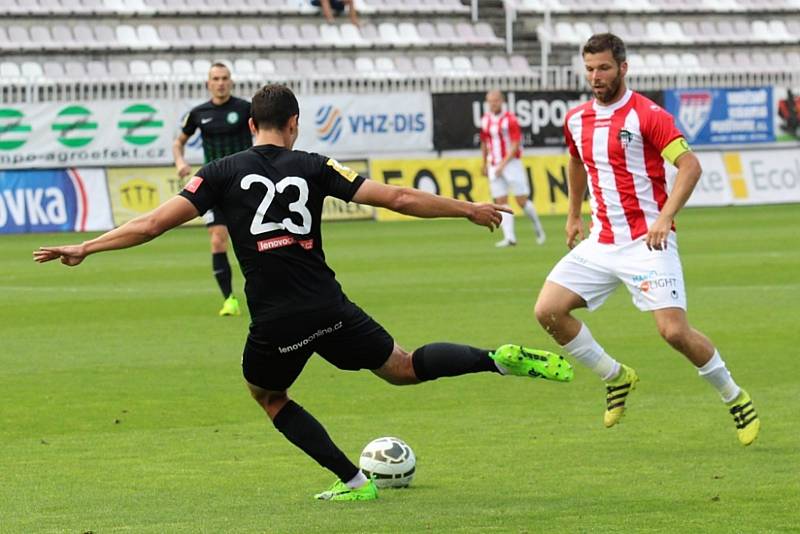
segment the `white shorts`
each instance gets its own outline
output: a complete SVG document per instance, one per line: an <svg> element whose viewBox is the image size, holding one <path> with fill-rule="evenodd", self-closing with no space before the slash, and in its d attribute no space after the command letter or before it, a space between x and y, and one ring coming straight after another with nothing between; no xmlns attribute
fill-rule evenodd
<svg viewBox="0 0 800 534"><path fill-rule="evenodd" d="M546 279L562 286L577 294L585 300L590 311L599 308L620 283L624 283L632 297L633 303L639 310L646 311L675 307L686 310L686 296L682 270L675 232L670 232L666 251L648 250L643 236L632 242L621 245L603 244L588 239L581 242L557 263Z"/></svg>
<svg viewBox="0 0 800 534"><path fill-rule="evenodd" d="M488 166L487 171L489 179L490 191L493 199L508 196L509 192L516 196L530 196L530 187L522 161L518 158L514 158L509 161L505 167L501 175L496 175L495 166Z"/></svg>

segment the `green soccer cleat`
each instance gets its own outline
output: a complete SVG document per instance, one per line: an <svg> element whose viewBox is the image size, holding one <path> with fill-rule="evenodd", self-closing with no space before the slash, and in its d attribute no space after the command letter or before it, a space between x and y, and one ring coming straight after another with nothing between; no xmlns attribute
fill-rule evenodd
<svg viewBox="0 0 800 534"><path fill-rule="evenodd" d="M606 383L607 397L606 401L607 405L604 415L604 424L608 429L618 423L625 411L625 403L628 395L634 388L639 379L634 369L623 364L621 364L620 374L613 380Z"/></svg>
<svg viewBox="0 0 800 534"><path fill-rule="evenodd" d="M488 354L507 374L565 382L571 381L574 376L573 367L562 356L548 351L525 348L518 345L507 344Z"/></svg>
<svg viewBox="0 0 800 534"><path fill-rule="evenodd" d="M237 299L231 294L224 302L222 307L219 312L219 316L237 316L241 315L241 311L239 303Z"/></svg>
<svg viewBox="0 0 800 534"><path fill-rule="evenodd" d="M734 419L737 431L737 436L741 444L745 446L749 445L757 438L760 428L760 421L748 393L742 389L737 397L727 405L730 407L730 412Z"/></svg>
<svg viewBox="0 0 800 534"><path fill-rule="evenodd" d="M378 491L374 482L371 478L366 484L356 489L351 489L344 483L340 480L336 480L331 487L327 490L314 496L317 500L346 501L373 500L378 498Z"/></svg>

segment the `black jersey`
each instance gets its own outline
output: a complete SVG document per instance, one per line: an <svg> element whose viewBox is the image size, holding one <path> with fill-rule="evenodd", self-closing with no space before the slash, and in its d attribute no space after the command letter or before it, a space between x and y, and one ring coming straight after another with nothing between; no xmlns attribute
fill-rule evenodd
<svg viewBox="0 0 800 534"><path fill-rule="evenodd" d="M316 154L290 150L272 145L261 145L207 164L189 182L180 194L192 202L201 214L211 207L223 211L236 255L245 279L245 291L252 321L269 321L340 303L343 295L334 273L326 263L322 246L321 215L324 198L329 195L349 202L365 179L332 159Z"/></svg>
<svg viewBox="0 0 800 534"><path fill-rule="evenodd" d="M250 116L250 103L245 100L232 96L223 105L216 105L210 100L193 108L185 118L181 132L190 137L199 127L201 131L205 163L213 161L220 158L246 149L252 146L252 136L248 124L248 120Z"/></svg>

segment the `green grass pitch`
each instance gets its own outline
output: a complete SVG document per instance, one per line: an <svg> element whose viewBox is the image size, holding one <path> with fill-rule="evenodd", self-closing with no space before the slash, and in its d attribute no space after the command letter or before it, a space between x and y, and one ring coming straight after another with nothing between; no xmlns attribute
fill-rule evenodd
<svg viewBox="0 0 800 534"><path fill-rule="evenodd" d="M344 373L314 357L289 393L323 422L338 444L354 459L367 441L386 434L406 439L418 456L418 473L410 489L382 491L379 501L364 503L316 502L310 496L330 484L334 477L290 445L268 422L241 383L239 360L249 320L215 316L222 301L211 275L208 242L204 228L176 230L141 248L92 256L78 268L33 264L30 253L36 246L84 239L75 235L0 236L0 533L130 533L486 532L796 532L800 525L800 438L798 350L800 248L797 241L798 205L684 210L677 223L689 298L689 321L715 341L737 380L751 392L762 419L762 434L751 448L740 447L728 411L692 367L659 338L650 315L636 311L623 287L597 313L579 312L608 351L638 370L641 380L620 426L603 428L604 387L590 372L578 367L574 383L560 384L487 374L447 379L411 387L390 386L368 372ZM499 251L492 246L499 237L462 221L328 223L324 235L328 258L346 292L410 350L429 341L456 341L489 347L509 342L556 349L533 320L532 305L546 274L563 253L563 216L544 219L550 240L539 248L524 219L517 219L519 247Z"/></svg>

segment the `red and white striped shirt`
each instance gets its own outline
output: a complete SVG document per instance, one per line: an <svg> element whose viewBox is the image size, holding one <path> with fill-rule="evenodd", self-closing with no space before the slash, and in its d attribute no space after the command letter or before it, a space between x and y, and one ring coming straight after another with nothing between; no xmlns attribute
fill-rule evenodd
<svg viewBox="0 0 800 534"><path fill-rule="evenodd" d="M649 99L628 89L622 99L609 106L603 106L592 100L573 108L566 116L564 130L570 154L582 160L588 176L592 222L590 237L602 243L626 243L646 234L650 225L654 223L668 198L662 152L676 140L682 140L683 135L677 128L671 115ZM679 154L689 149L684 140L679 150Z"/></svg>
<svg viewBox="0 0 800 534"><path fill-rule="evenodd" d="M511 147L511 144L515 142L521 142L521 130L516 116L511 111L504 111L499 114L495 115L490 112L485 113L481 120L480 140L488 147L488 164L492 166L500 164L506 157ZM521 145L511 157L516 158L521 157Z"/></svg>

